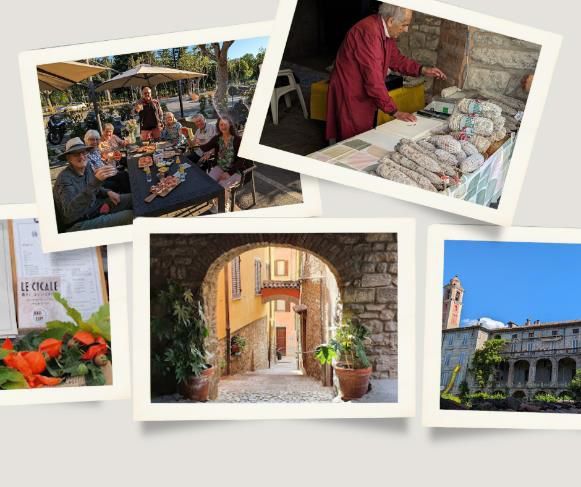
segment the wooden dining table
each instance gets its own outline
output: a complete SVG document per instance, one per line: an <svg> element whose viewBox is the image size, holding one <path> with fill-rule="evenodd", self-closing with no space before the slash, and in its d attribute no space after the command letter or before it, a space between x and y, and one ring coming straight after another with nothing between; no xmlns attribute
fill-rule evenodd
<svg viewBox="0 0 581 487"><path fill-rule="evenodd" d="M135 153L127 150L127 168L129 175L133 205L133 212L136 217L153 217L160 216L189 207L204 204L217 198L219 214L225 212L225 189L195 164L189 161L185 155L179 155L182 163L186 162L191 166L185 169L186 178L166 196L158 196L149 202L145 201L147 197L151 195L150 187L159 182L159 174L155 165L151 165L151 182L147 182L147 174L138 165L139 158L145 155L149 155L153 158L153 154ZM173 175L179 171L174 157L166 159L172 162L166 175Z"/></svg>

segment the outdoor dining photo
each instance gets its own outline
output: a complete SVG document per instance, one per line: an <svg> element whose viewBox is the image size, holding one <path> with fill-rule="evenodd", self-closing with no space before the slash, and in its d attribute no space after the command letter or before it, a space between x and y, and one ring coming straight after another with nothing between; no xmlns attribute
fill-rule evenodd
<svg viewBox="0 0 581 487"><path fill-rule="evenodd" d="M58 233L71 232L131 224L135 217L186 217L304 203L300 174L249 161L239 156L238 152L268 38L253 38L38 65L37 71Z"/></svg>

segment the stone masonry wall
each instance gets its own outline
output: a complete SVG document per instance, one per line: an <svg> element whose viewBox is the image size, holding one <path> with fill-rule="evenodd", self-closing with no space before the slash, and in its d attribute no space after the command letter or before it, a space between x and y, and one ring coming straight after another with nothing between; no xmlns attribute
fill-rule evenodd
<svg viewBox="0 0 581 487"><path fill-rule="evenodd" d="M216 337L215 308L217 275L223 266L237 255L251 249L270 245L295 248L312 253L328 265L335 276L340 290L344 310L350 310L371 333L371 342L368 348L375 378L397 378L397 235L389 233L375 234L346 233L342 234L262 234L248 233L242 234L155 234L150 237L150 283L152 295L159 289L167 286L168 279L177 280L191 288L195 295L202 299L209 323L210 331L206 347L212 356L212 363L217 366L218 341ZM211 388L211 397L217 393L217 378Z"/></svg>
<svg viewBox="0 0 581 487"><path fill-rule="evenodd" d="M304 261L301 285L301 304L306 305L307 307L306 339L305 340L307 353L303 354L303 366L307 375L318 379L322 379L322 369L320 364L314 357L312 352L318 345L327 341L325 330L331 324L322 322L322 307L326 304L324 300L322 275L323 271L320 261L307 254Z"/></svg>
<svg viewBox="0 0 581 487"><path fill-rule="evenodd" d="M440 44L441 29L442 19L419 12L414 12L412 23L408 32L401 34L398 40L398 46L401 52L408 57L417 61L423 65L434 66L438 64L438 48ZM431 78L426 78L426 83L425 87L427 92L431 92L434 80Z"/></svg>
<svg viewBox="0 0 581 487"><path fill-rule="evenodd" d="M403 54L427 66L438 66L448 75L448 81L435 81L429 77L426 81L426 92L436 95L445 87L455 85L465 89L486 90L523 99L527 97L520 87L520 81L525 74L533 73L537 63L541 46L536 44L429 15L415 11L409 32L401 35L398 40L398 46Z"/></svg>
<svg viewBox="0 0 581 487"><path fill-rule="evenodd" d="M523 99L527 97L520 87L520 82L523 76L534 72L540 52L540 45L470 27L470 41L465 82L463 88L468 89L483 89Z"/></svg>
<svg viewBox="0 0 581 487"><path fill-rule="evenodd" d="M246 346L239 356L232 356L230 364L230 374L236 374L259 369L268 368L268 338L267 317L265 316L247 325L233 333L232 337L237 335L246 339ZM226 369L227 340L225 338L219 341L218 348L218 360L221 375L226 375Z"/></svg>

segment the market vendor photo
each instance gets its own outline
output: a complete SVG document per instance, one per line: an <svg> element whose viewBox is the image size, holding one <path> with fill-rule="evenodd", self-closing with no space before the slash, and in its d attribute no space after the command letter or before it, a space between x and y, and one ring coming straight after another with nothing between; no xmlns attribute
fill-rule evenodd
<svg viewBox="0 0 581 487"><path fill-rule="evenodd" d="M65 250L99 244L120 243L130 241L132 220L139 217L194 217L220 214L234 216L242 214L312 215L319 212L318 184L312 179L303 181L300 174L260 163L240 156L239 149L268 40L269 22L193 33L181 33L23 52L22 78L30 94L30 112L35 188L40 214L44 251Z"/></svg>
<svg viewBox="0 0 581 487"><path fill-rule="evenodd" d="M241 155L302 173L499 224L511 223L534 136L535 117L539 118L560 44L559 36L432 1L408 1L405 6L373 0L283 0L278 10L276 33L266 55L249 120L249 128L241 147Z"/></svg>
<svg viewBox="0 0 581 487"><path fill-rule="evenodd" d="M118 301L124 297L117 285L124 286L124 249L116 249L109 253L107 247L88 248L51 254L42 253L39 235L39 223L34 217L12 220L0 220L0 342L0 404L18 404L116 399L128 397L129 382L126 316L126 304ZM110 283L109 265L118 268L113 273L114 283ZM110 303L110 292L121 293Z"/></svg>

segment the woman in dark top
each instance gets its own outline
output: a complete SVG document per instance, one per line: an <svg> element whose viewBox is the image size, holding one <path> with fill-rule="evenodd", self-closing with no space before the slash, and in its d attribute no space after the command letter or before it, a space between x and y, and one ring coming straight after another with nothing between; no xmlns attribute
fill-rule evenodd
<svg viewBox="0 0 581 487"><path fill-rule="evenodd" d="M203 162L212 156L212 151L215 150L216 167L215 165L208 174L221 185L227 189L239 182L241 178L239 171L243 168L244 164L242 159L237 156L241 141L241 137L237 133L233 122L228 116L221 116L217 122L218 134L212 138L209 142L200 146L201 149L204 153L199 162Z"/></svg>

